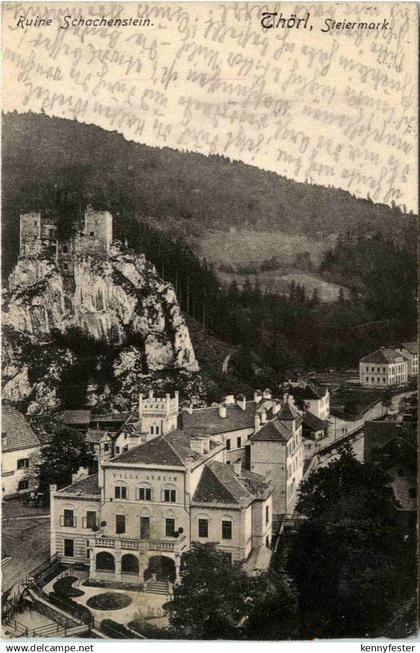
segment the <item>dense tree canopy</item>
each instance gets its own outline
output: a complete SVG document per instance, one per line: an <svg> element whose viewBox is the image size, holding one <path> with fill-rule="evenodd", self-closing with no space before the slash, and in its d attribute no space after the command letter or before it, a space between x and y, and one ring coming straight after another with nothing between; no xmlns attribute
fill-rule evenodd
<svg viewBox="0 0 420 653"><path fill-rule="evenodd" d="M83 434L77 431L45 418L44 429L50 431L51 439L42 449L31 457L27 475L36 482L38 491L44 494L45 501L49 503L49 486L53 484L59 489L72 483L72 474L78 471L81 466L90 469L94 469L94 459L92 454L87 448Z"/></svg>
<svg viewBox="0 0 420 653"><path fill-rule="evenodd" d="M390 499L389 477L378 467L368 463L359 463L349 450L343 450L340 458L312 474L301 486L297 510L305 516L289 549L288 569L296 583L299 597L299 607L303 637L377 637L385 634L387 628L403 605L410 605L416 591L415 529L403 521L404 515L393 508ZM406 623L411 613L408 606L398 622L394 624L394 631L400 628L399 637L407 636L411 631L401 632L402 624Z"/></svg>
<svg viewBox="0 0 420 653"><path fill-rule="evenodd" d="M296 599L290 583L279 570L252 576L248 575L239 564L232 564L223 553L219 551L212 545L195 544L192 549L183 555L181 567L181 583L174 588L174 597L170 611L170 625L178 638L189 639L291 639L296 636Z"/></svg>

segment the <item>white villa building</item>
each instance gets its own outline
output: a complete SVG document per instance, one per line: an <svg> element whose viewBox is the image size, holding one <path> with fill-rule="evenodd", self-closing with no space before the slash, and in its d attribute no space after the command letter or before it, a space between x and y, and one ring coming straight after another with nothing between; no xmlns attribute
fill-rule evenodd
<svg viewBox="0 0 420 653"><path fill-rule="evenodd" d="M179 571L181 555L194 542L212 542L233 561L246 560L252 569L265 568L269 562L272 531L272 487L269 481L236 465L225 465L225 445L219 438L210 436L198 436L178 430L165 435L160 435L117 456L99 460L99 473L89 476L86 469L74 476L72 485L58 490L51 485L51 555L57 553L64 563L89 563L89 579L139 584L152 578L174 581Z"/></svg>
<svg viewBox="0 0 420 653"><path fill-rule="evenodd" d="M408 380L408 361L405 355L398 350L388 347L382 347L361 359L359 366L359 373L360 383L363 387L370 388L384 388L406 384Z"/></svg>
<svg viewBox="0 0 420 653"><path fill-rule="evenodd" d="M314 437L329 421L329 392L312 387L303 391L305 402L299 409L290 393L274 399L270 390L256 391L251 402L241 395L230 395L219 405L195 409L189 405L180 411L178 394L157 399L151 391L147 398L140 396L138 413L129 416L121 427L113 432L91 419L86 437L98 458L98 474L88 476L88 470L79 470L70 486L61 489L51 486L51 554L58 554L64 563L89 563L90 579L138 584L156 577L171 581L177 577L182 553L190 548L194 542L213 543L233 561L244 561L249 572L266 568L270 560L273 525L294 513L299 485L304 473L304 447L302 429L309 416L316 425L307 427Z"/></svg>

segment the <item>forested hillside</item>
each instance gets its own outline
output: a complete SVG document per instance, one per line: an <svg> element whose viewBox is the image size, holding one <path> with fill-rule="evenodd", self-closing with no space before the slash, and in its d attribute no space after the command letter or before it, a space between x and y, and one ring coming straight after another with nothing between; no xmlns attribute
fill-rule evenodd
<svg viewBox="0 0 420 653"><path fill-rule="evenodd" d="M136 215L140 218L152 217L154 226L159 225L171 235L182 237L192 244L209 228L226 230L231 227L322 237L343 232L351 225L354 230L382 232L394 238L411 240L415 230L415 217L406 215L397 207L392 208L356 198L341 190L294 182L276 174L224 158L150 147L125 140L120 134L66 119L52 118L45 115L9 113L3 116L2 135L3 207L3 273L8 273L15 262L18 246L18 216L22 211L57 208L57 198L65 196L65 214L69 218L81 213L87 201L111 210L114 215L117 235L121 234L123 219Z"/></svg>
<svg viewBox="0 0 420 653"><path fill-rule="evenodd" d="M203 367L207 398L216 401L227 392L272 386L295 372L332 366L346 368L356 366L360 357L383 345L393 345L414 337L416 326L416 218L392 208L357 199L342 191L296 183L279 176L218 157L155 149L125 141L120 135L75 122L31 114L5 116L3 131L3 272L8 273L17 258L19 214L26 210L50 210L59 216L59 238L67 238L75 220L82 216L87 203L112 211L114 218L114 237L126 242L131 250L143 253L156 267L159 276L173 284L181 310L189 317L196 356ZM241 288L235 282L223 288L211 265L194 252L194 242L210 227L228 228L242 225L255 230L304 234L307 238L338 235L322 256L320 270L325 280L344 285L349 291L341 289L337 301L321 304L317 288L310 292L293 280L286 291L266 291L246 278ZM221 367L230 353L227 375Z"/></svg>

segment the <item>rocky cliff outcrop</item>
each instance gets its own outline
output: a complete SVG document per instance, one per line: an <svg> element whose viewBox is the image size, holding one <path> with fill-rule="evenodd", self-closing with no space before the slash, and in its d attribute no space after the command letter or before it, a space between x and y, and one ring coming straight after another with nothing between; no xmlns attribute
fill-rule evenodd
<svg viewBox="0 0 420 653"><path fill-rule="evenodd" d="M86 379L86 402L94 404L104 400L126 405L138 388L162 386L163 379L170 378L172 384L190 382L197 376L198 366L188 330L172 286L159 278L154 267L143 256L114 245L108 260L98 260L86 255L74 255L71 270L60 268L52 258L36 256L20 258L9 278L9 288L4 297L3 319L5 344L3 354L3 396L15 402L26 401L32 413L56 410L66 403L62 378L71 375L71 368L79 365ZM77 334L87 343L103 343L104 347L98 351L97 364L83 360L89 353L73 345ZM71 333L71 342L66 341ZM95 369L84 369L89 365Z"/></svg>

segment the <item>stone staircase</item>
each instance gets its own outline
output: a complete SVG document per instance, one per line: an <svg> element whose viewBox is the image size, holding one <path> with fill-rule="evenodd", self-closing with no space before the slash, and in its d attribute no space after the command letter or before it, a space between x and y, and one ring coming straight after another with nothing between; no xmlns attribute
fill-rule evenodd
<svg viewBox="0 0 420 653"><path fill-rule="evenodd" d="M150 580L145 583L143 588L145 592L155 594L159 594L167 596L171 594L170 588L170 584L167 580L163 581L154 580Z"/></svg>

